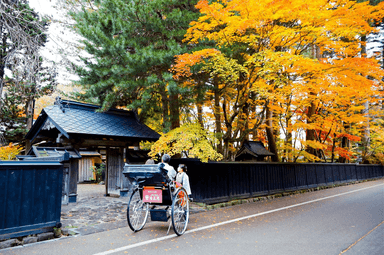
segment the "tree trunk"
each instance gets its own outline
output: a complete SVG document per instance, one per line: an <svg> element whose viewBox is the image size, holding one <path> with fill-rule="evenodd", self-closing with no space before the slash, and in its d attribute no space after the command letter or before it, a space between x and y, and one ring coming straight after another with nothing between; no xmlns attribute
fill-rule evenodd
<svg viewBox="0 0 384 255"><path fill-rule="evenodd" d="M307 124L309 124L313 123L311 119L315 113L316 107L316 106L312 101L311 104L307 111ZM307 129L306 134L306 141L315 141L316 139L315 133L316 131L312 129ZM317 153L315 149L311 147L307 147L306 150L306 152L317 156Z"/></svg>
<svg viewBox="0 0 384 255"><path fill-rule="evenodd" d="M313 123L312 120L312 118L316 111L316 106L314 102L312 101L310 106L308 107L307 118L307 124ZM317 131L312 129L307 129L306 136L306 141L315 141L316 139L315 132ZM317 46L316 45L312 45L312 56L315 58L320 59L321 57L320 52ZM316 156L320 156L318 152L314 148L310 147L307 147L305 151ZM310 96L316 97L315 96L317 95L313 92L310 92Z"/></svg>
<svg viewBox="0 0 384 255"><path fill-rule="evenodd" d="M199 124L203 127L204 127L203 116L203 108L201 104L197 104L197 117Z"/></svg>
<svg viewBox="0 0 384 255"><path fill-rule="evenodd" d="M3 27L0 23L0 32L2 35L2 40L0 50L0 110L2 106L2 94L4 86L4 82L5 66L5 58L6 54L7 36L5 36L3 31Z"/></svg>
<svg viewBox="0 0 384 255"><path fill-rule="evenodd" d="M240 132L240 137L242 138L240 142L241 142L241 145L243 145L245 141L249 141L250 136L249 123L248 119L249 115L249 104L245 103L242 109L242 111L244 118L242 118L242 122L244 123L244 127L243 128Z"/></svg>
<svg viewBox="0 0 384 255"><path fill-rule="evenodd" d="M226 130L225 135L224 133L222 137L223 139L223 153L222 153L225 160L231 160L230 155L230 148L229 150L230 141L232 137L232 123L229 122L225 115L226 113L226 101L224 98L223 102L222 107L225 120L224 120L226 128Z"/></svg>
<svg viewBox="0 0 384 255"><path fill-rule="evenodd" d="M0 62L1 60L0 65L0 110L2 107L2 95L5 82L4 81L4 76L5 72L4 67L5 69L4 65L2 58L2 56L0 56Z"/></svg>
<svg viewBox="0 0 384 255"><path fill-rule="evenodd" d="M218 84L214 79L214 107L215 125L215 133L220 135L221 137L222 133L221 124L220 105L220 95L218 85ZM223 150L222 141L220 138L219 141L217 148L218 152L223 154Z"/></svg>
<svg viewBox="0 0 384 255"><path fill-rule="evenodd" d="M170 100L169 105L170 118L171 130L180 127L180 118L179 103L178 94L173 94L169 95ZM172 158L180 158L183 156L179 153L173 155Z"/></svg>
<svg viewBox="0 0 384 255"><path fill-rule="evenodd" d="M332 141L333 141L332 147L331 158L331 163L334 163L335 156L334 151L335 153L336 141L336 134L334 133Z"/></svg>
<svg viewBox="0 0 384 255"><path fill-rule="evenodd" d="M199 123L202 127L204 127L203 114L203 105L204 99L203 86L205 82L198 82L197 85L197 95L196 99L197 113L197 119Z"/></svg>
<svg viewBox="0 0 384 255"><path fill-rule="evenodd" d="M178 94L172 94L174 95L170 95L170 99L169 108L170 112L171 130L180 127L180 118L179 103Z"/></svg>
<svg viewBox="0 0 384 255"><path fill-rule="evenodd" d="M292 161L292 160L289 155L290 151L288 148L288 146L291 148L292 148L292 136L291 127L292 125L290 119L286 118L286 131L285 144L287 147L285 150L284 157L283 159L282 157L282 162L288 162Z"/></svg>
<svg viewBox="0 0 384 255"><path fill-rule="evenodd" d="M1 75L0 78L0 110L2 107L2 93L4 85L3 77Z"/></svg>
<svg viewBox="0 0 384 255"><path fill-rule="evenodd" d="M341 143L341 147L344 148L350 147L349 146L349 141L347 137L342 137ZM344 157L339 157L339 163L346 163L347 161L348 160ZM346 133L348 133L350 128L349 127L351 126L347 125L344 125L344 129Z"/></svg>
<svg viewBox="0 0 384 255"><path fill-rule="evenodd" d="M364 104L364 108L363 112L364 118L364 132L362 140L362 144L363 148L362 153L362 162L364 163L368 163L368 159L367 158L369 153L370 139L370 134L369 127L370 129L369 110L369 104L368 99ZM366 55L366 49L365 44L366 40L366 36L362 36L361 38L362 44L361 49L361 53L362 55Z"/></svg>
<svg viewBox="0 0 384 255"><path fill-rule="evenodd" d="M168 98L167 93L165 90L165 88L164 87L161 91L162 108L163 126L163 132L165 133L169 132L169 122L168 105Z"/></svg>
<svg viewBox="0 0 384 255"><path fill-rule="evenodd" d="M275 155L271 157L271 160L274 162L279 162L279 157L278 153L275 139L274 135L273 124L273 113L267 105L266 110L266 121L267 127L266 125L266 130L268 141L269 151L275 154Z"/></svg>
<svg viewBox="0 0 384 255"><path fill-rule="evenodd" d="M363 112L364 118L364 131L362 141L362 147L363 145L362 154L362 162L364 163L368 163L368 158L370 142L370 133L369 126L370 128L369 113L369 103L367 100L364 104L364 108Z"/></svg>
<svg viewBox="0 0 384 255"><path fill-rule="evenodd" d="M26 104L25 112L27 119L26 127L29 131L30 130L33 124L33 118L34 112L35 100L33 99L29 99Z"/></svg>
<svg viewBox="0 0 384 255"><path fill-rule="evenodd" d="M25 112L27 118L26 129L29 131L31 128L33 124L34 109L35 105L35 100L31 98L27 101L26 105ZM31 147L31 141L27 139L25 142L25 155L27 155Z"/></svg>

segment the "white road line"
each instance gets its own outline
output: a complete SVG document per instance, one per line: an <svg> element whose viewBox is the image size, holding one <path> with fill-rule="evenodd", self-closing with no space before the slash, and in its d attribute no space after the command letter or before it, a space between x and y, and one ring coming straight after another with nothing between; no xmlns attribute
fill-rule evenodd
<svg viewBox="0 0 384 255"><path fill-rule="evenodd" d="M347 192L322 198L317 199L301 203L272 210L264 212L246 216L227 221L211 225L186 231L184 235L220 226L248 219L276 212L313 203L345 195L373 188L384 185L384 184L377 185L352 191ZM146 245L153 243L158 242L177 237L174 233L173 235L166 236L137 243L110 250L103 252L95 254L93 255L105 255L114 253Z"/></svg>

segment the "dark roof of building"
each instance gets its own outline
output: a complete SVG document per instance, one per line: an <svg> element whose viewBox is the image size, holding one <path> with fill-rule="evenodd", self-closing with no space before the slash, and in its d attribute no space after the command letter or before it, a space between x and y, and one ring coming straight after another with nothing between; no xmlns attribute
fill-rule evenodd
<svg viewBox="0 0 384 255"><path fill-rule="evenodd" d="M145 140L157 140L160 136L159 134L140 122L135 113L136 112L117 109L111 109L105 112L98 112L99 106L66 100L57 100L54 105L44 108L36 121L26 136L27 139L33 140L42 129L46 129L57 128L61 134L70 139L72 135L90 135L106 137L137 138Z"/></svg>
<svg viewBox="0 0 384 255"><path fill-rule="evenodd" d="M81 156L77 150L75 149L69 149L62 147L42 147L32 146L31 150L28 153L28 155L32 155L38 157L55 157L62 156L65 152L69 153L69 157L72 158L81 158Z"/></svg>
<svg viewBox="0 0 384 255"><path fill-rule="evenodd" d="M264 146L262 142L256 141L248 141L244 143L243 148L242 146L236 155L236 158L244 154L249 154L255 157L273 156L275 154L270 152L264 147Z"/></svg>
<svg viewBox="0 0 384 255"><path fill-rule="evenodd" d="M26 156L22 155L18 155L17 158L20 160L37 160L45 158L43 159L55 160L63 158L64 154L67 153L68 155L67 154L68 159L71 158L77 159L81 158L81 156L79 152L75 149L70 149L62 147L42 147L32 146L32 147L29 151Z"/></svg>

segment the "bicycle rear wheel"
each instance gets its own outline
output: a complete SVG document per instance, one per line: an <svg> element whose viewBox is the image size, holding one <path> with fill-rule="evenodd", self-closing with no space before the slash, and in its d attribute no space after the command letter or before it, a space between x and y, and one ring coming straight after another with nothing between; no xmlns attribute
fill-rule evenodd
<svg viewBox="0 0 384 255"><path fill-rule="evenodd" d="M140 194L139 189L136 189L132 194L129 201L127 209L127 219L129 227L135 232L140 231L144 226L147 220L149 212L149 205L148 203L144 203L140 196Z"/></svg>

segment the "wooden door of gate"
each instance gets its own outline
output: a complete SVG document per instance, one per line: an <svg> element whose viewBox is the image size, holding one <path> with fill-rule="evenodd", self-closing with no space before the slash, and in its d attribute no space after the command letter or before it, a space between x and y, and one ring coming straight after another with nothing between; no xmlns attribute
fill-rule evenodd
<svg viewBox="0 0 384 255"><path fill-rule="evenodd" d="M107 153L107 185L106 190L107 194L111 194L120 195L120 194L122 179L123 178L122 173L124 165L124 161L123 148L117 148L109 147Z"/></svg>

